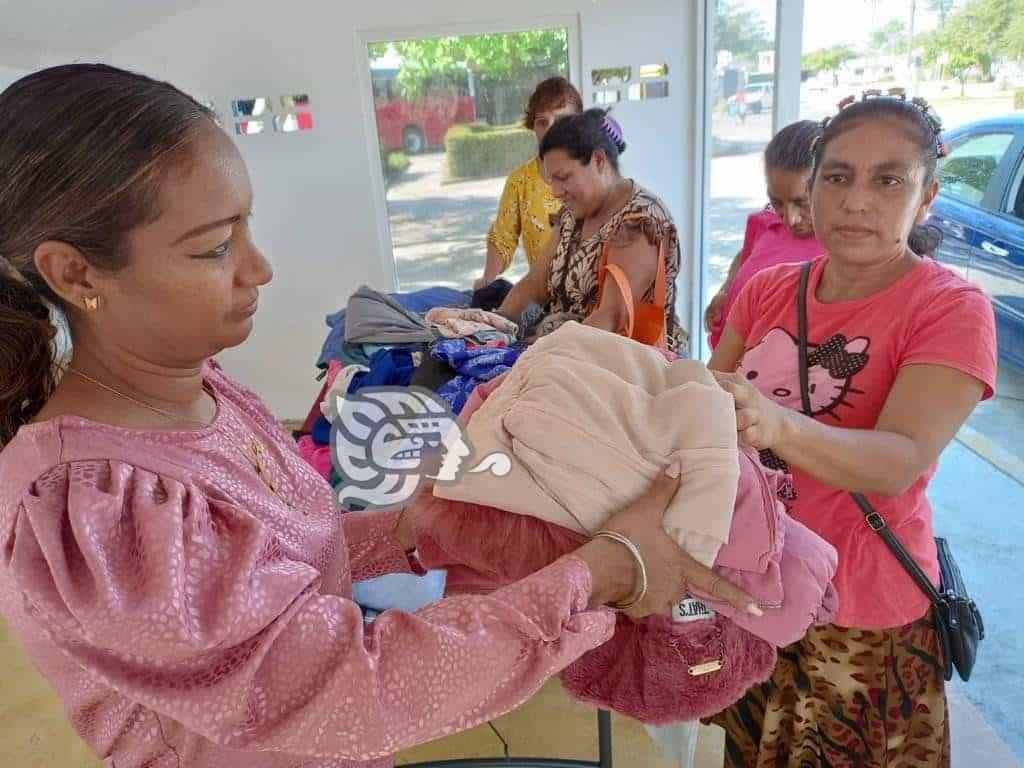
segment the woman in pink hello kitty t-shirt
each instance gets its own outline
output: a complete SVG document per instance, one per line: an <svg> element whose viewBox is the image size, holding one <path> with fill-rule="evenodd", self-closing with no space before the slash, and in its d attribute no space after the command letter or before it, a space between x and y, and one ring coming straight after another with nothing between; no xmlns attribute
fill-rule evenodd
<svg viewBox="0 0 1024 768"><path fill-rule="evenodd" d="M713 720L727 729L727 764L745 766L949 766L949 730L941 656L927 599L862 515L848 492L863 491L934 582L939 582L931 509L925 492L939 455L981 399L992 396L997 369L993 309L979 290L925 255L930 250L920 227L939 188L933 176L941 150L938 120L926 105L877 95L846 106L826 125L815 149L810 200L815 230L827 253L812 262L807 295L810 417L803 415L799 379L797 300L802 265L781 265L756 275L739 296L710 364L735 397L741 442L761 450L762 462L791 469L796 493L790 513L835 545L840 555L836 582L841 606L834 625L813 628L803 640L782 653L773 678Z"/></svg>

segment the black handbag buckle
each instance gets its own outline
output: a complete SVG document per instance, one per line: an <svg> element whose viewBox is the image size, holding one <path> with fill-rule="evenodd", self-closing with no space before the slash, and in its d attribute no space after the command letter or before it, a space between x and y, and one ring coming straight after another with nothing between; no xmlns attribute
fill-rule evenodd
<svg viewBox="0 0 1024 768"><path fill-rule="evenodd" d="M873 511L864 517L869 527L874 531L878 532L882 530L886 527L886 523L879 513Z"/></svg>

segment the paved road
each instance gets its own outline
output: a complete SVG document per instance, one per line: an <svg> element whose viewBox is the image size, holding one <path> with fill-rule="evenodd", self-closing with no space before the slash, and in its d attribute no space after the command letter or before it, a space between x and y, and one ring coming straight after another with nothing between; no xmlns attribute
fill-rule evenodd
<svg viewBox="0 0 1024 768"><path fill-rule="evenodd" d="M996 397L979 405L968 422L970 426L990 439L1001 449L1024 461L1024 389L1024 371L1001 362Z"/></svg>
<svg viewBox="0 0 1024 768"><path fill-rule="evenodd" d="M450 184L443 183L444 152L412 156L410 168L387 192L388 213L400 290L409 291L439 285L467 290L482 273L486 256L486 237L496 212L504 181L503 177ZM513 281L525 273L525 260L521 252L506 277Z"/></svg>
<svg viewBox="0 0 1024 768"><path fill-rule="evenodd" d="M742 154L721 156L713 159L711 172L708 229L709 254L706 267L707 295L712 296L724 281L731 261L742 246L747 218L751 212L761 209L767 204L761 150Z"/></svg>

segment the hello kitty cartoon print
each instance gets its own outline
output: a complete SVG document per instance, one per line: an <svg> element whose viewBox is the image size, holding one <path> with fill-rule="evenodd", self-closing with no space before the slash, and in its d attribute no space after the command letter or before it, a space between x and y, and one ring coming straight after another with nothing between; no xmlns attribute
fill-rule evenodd
<svg viewBox="0 0 1024 768"><path fill-rule="evenodd" d="M827 415L837 423L843 422L842 409L855 407L849 398L866 393L854 386L855 377L867 366L870 340L864 336L850 339L838 332L822 343L808 342L808 387L814 416ZM802 407L799 380L798 340L781 326L770 330L759 343L746 352L737 370L742 375L761 392L786 408L800 411Z"/></svg>

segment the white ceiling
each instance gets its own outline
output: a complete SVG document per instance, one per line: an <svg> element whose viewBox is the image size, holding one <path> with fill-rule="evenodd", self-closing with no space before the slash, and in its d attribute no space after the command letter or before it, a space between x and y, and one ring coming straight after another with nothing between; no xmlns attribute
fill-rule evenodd
<svg viewBox="0 0 1024 768"><path fill-rule="evenodd" d="M197 4L202 0L66 0L0 0L0 65L18 68L28 68L41 63L52 63L55 58L91 57L102 53L119 41L152 26L159 21Z"/></svg>

